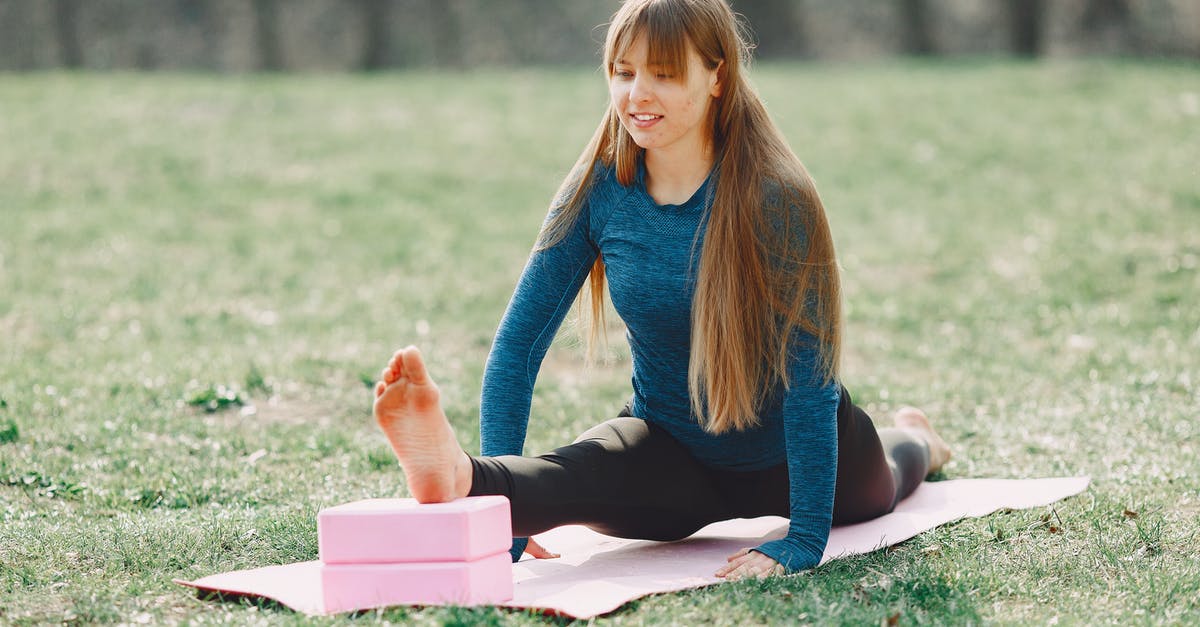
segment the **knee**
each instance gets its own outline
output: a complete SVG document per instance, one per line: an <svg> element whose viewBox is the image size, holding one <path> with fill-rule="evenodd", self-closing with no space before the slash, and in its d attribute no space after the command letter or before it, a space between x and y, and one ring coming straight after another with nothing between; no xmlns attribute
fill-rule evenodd
<svg viewBox="0 0 1200 627"><path fill-rule="evenodd" d="M890 471L885 468L882 472L874 474L871 480L859 481L843 490L840 484L835 494L833 517L833 524L838 525L852 524L873 519L891 512L894 506L896 491L895 479Z"/></svg>
<svg viewBox="0 0 1200 627"><path fill-rule="evenodd" d="M586 441L596 441L606 448L627 448L631 442L638 441L645 439L649 432L649 426L643 419L631 417L617 417L592 427L578 436L572 443L575 444Z"/></svg>

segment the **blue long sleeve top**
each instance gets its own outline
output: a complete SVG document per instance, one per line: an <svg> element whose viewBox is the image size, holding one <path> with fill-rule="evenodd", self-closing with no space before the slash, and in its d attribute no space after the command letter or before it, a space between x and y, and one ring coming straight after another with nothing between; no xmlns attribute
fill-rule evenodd
<svg viewBox="0 0 1200 627"><path fill-rule="evenodd" d="M626 325L632 360L633 414L665 429L702 463L725 469L752 471L787 462L790 482L790 524L786 537L755 547L793 572L819 564L831 526L837 455L836 409L839 401L839 386L816 375L817 353L815 338L798 332L789 347L789 386L775 385L762 405L758 427L715 435L705 432L691 409L687 380L691 334L691 311L697 266L711 202L712 175L683 205L658 205L647 192L643 167L632 186L621 186L612 167L597 166L579 218L563 241L531 254L499 326L485 367L481 403L481 453L488 456L522 454L534 385L542 360L598 254L604 260L612 303ZM511 551L516 560L526 542L518 538Z"/></svg>

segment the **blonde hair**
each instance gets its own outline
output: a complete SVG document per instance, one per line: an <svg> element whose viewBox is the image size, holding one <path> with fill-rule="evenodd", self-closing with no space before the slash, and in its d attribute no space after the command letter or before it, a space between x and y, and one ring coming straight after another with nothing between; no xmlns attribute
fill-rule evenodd
<svg viewBox="0 0 1200 627"><path fill-rule="evenodd" d="M692 331L688 379L692 410L708 432L719 433L756 426L759 406L774 385L789 385L788 367L797 329L816 338L815 382L829 383L838 376L841 341L840 285L833 244L824 209L810 176L790 148L741 70L750 57L735 16L724 0L626 0L610 22L604 52L604 68L611 79L614 63L639 36L646 36L650 60L685 80L689 47L696 50L708 69L717 71L722 93L708 107L716 174L707 231L702 245L692 308ZM596 162L615 169L617 180L626 187L635 181L641 150L621 126L619 115L610 104L594 135L559 190L550 215L538 238L539 250L560 242L579 216L591 185ZM589 289L580 290L580 314L590 326L588 348L603 342L605 266L598 257L589 273Z"/></svg>

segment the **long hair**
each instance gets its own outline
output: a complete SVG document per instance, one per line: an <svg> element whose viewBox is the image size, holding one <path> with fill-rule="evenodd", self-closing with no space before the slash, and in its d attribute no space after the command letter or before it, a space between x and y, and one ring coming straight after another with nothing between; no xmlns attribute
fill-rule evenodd
<svg viewBox="0 0 1200 627"><path fill-rule="evenodd" d="M688 379L692 411L711 434L758 425L757 413L766 395L777 385L789 385L788 365L797 347L797 330L815 338L819 363L813 364L815 381L827 383L838 376L841 341L840 285L833 244L825 212L810 176L790 148L741 70L749 60L748 47L739 32L737 18L724 0L626 0L614 16L606 37L603 66L611 79L614 63L638 37L645 36L650 60L685 80L689 47L694 48L709 70L717 69L721 95L709 103L710 140L715 162L715 182L707 228L700 253L692 311L691 346ZM610 104L592 138L560 188L537 243L539 250L559 242L579 217L593 179L595 163L614 168L618 183L632 185L642 151L620 124L619 114ZM580 291L580 316L590 323L589 348L603 340L605 268L599 257L589 272L589 288Z"/></svg>

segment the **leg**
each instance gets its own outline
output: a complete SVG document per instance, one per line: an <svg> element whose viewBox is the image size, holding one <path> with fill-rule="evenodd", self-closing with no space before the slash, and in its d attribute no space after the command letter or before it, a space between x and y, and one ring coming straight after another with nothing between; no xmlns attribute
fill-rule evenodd
<svg viewBox="0 0 1200 627"><path fill-rule="evenodd" d="M939 471L952 457L952 452L947 444L933 428L927 416L919 409L912 407L902 407L897 413L894 420L896 428L907 432L911 435L925 441L929 449L930 461L929 474Z"/></svg>
<svg viewBox="0 0 1200 627"><path fill-rule="evenodd" d="M725 517L723 503L705 476L703 467L667 433L636 418L619 418L587 431L575 443L538 458L506 457L472 459L462 451L440 406L440 393L427 373L419 351L412 346L396 352L376 386L375 417L399 459L413 496L420 502L442 502L469 495L504 494L512 500L515 533L527 536L565 523L583 523L609 535L662 540L684 538L703 525Z"/></svg>
<svg viewBox="0 0 1200 627"><path fill-rule="evenodd" d="M889 511L902 499L912 493L927 475L930 467L930 451L926 442L903 428L883 428L877 432L887 459L887 463L893 477L896 490L894 501L887 510Z"/></svg>
<svg viewBox="0 0 1200 627"><path fill-rule="evenodd" d="M396 352L383 372L375 391L374 414L379 425L388 439L405 473L410 491L417 500L424 503L449 501L466 495L470 487L470 461L459 445L440 405L440 392L428 375L418 350L411 346Z"/></svg>
<svg viewBox="0 0 1200 627"><path fill-rule="evenodd" d="M605 535L663 541L684 538L708 523L728 517L726 505L714 488L705 468L665 431L637 418L619 417L588 430L572 444L535 458L508 456L472 459L474 470L471 495L502 494L511 500L514 532L517 536L533 535L563 524L583 524Z"/></svg>
<svg viewBox="0 0 1200 627"><path fill-rule="evenodd" d="M887 456L871 419L862 409L854 405L848 391L843 387L837 412L838 430L838 457L833 516L834 525L850 524L874 518L890 511L897 500L897 482Z"/></svg>
<svg viewBox="0 0 1200 627"><path fill-rule="evenodd" d="M834 524L849 524L870 519L891 511L899 501L910 494L929 473L939 470L951 455L949 448L932 428L927 417L916 408L903 408L896 415L896 427L876 430L869 416L860 408L854 405L848 392L843 387L838 412L838 469L834 511Z"/></svg>
<svg viewBox="0 0 1200 627"><path fill-rule="evenodd" d="M838 409L838 460L833 517L834 525L850 524L872 519L891 511L900 500L909 495L932 469L930 462L930 446L921 432L909 427L876 430L869 416L853 403L848 391L843 388ZM718 519L772 515L788 517L790 513L788 468L786 463L759 471L741 472L708 469L710 479L726 504L728 511ZM920 411L907 407L896 416L898 425L913 418L907 413ZM930 427L928 433L937 436Z"/></svg>

